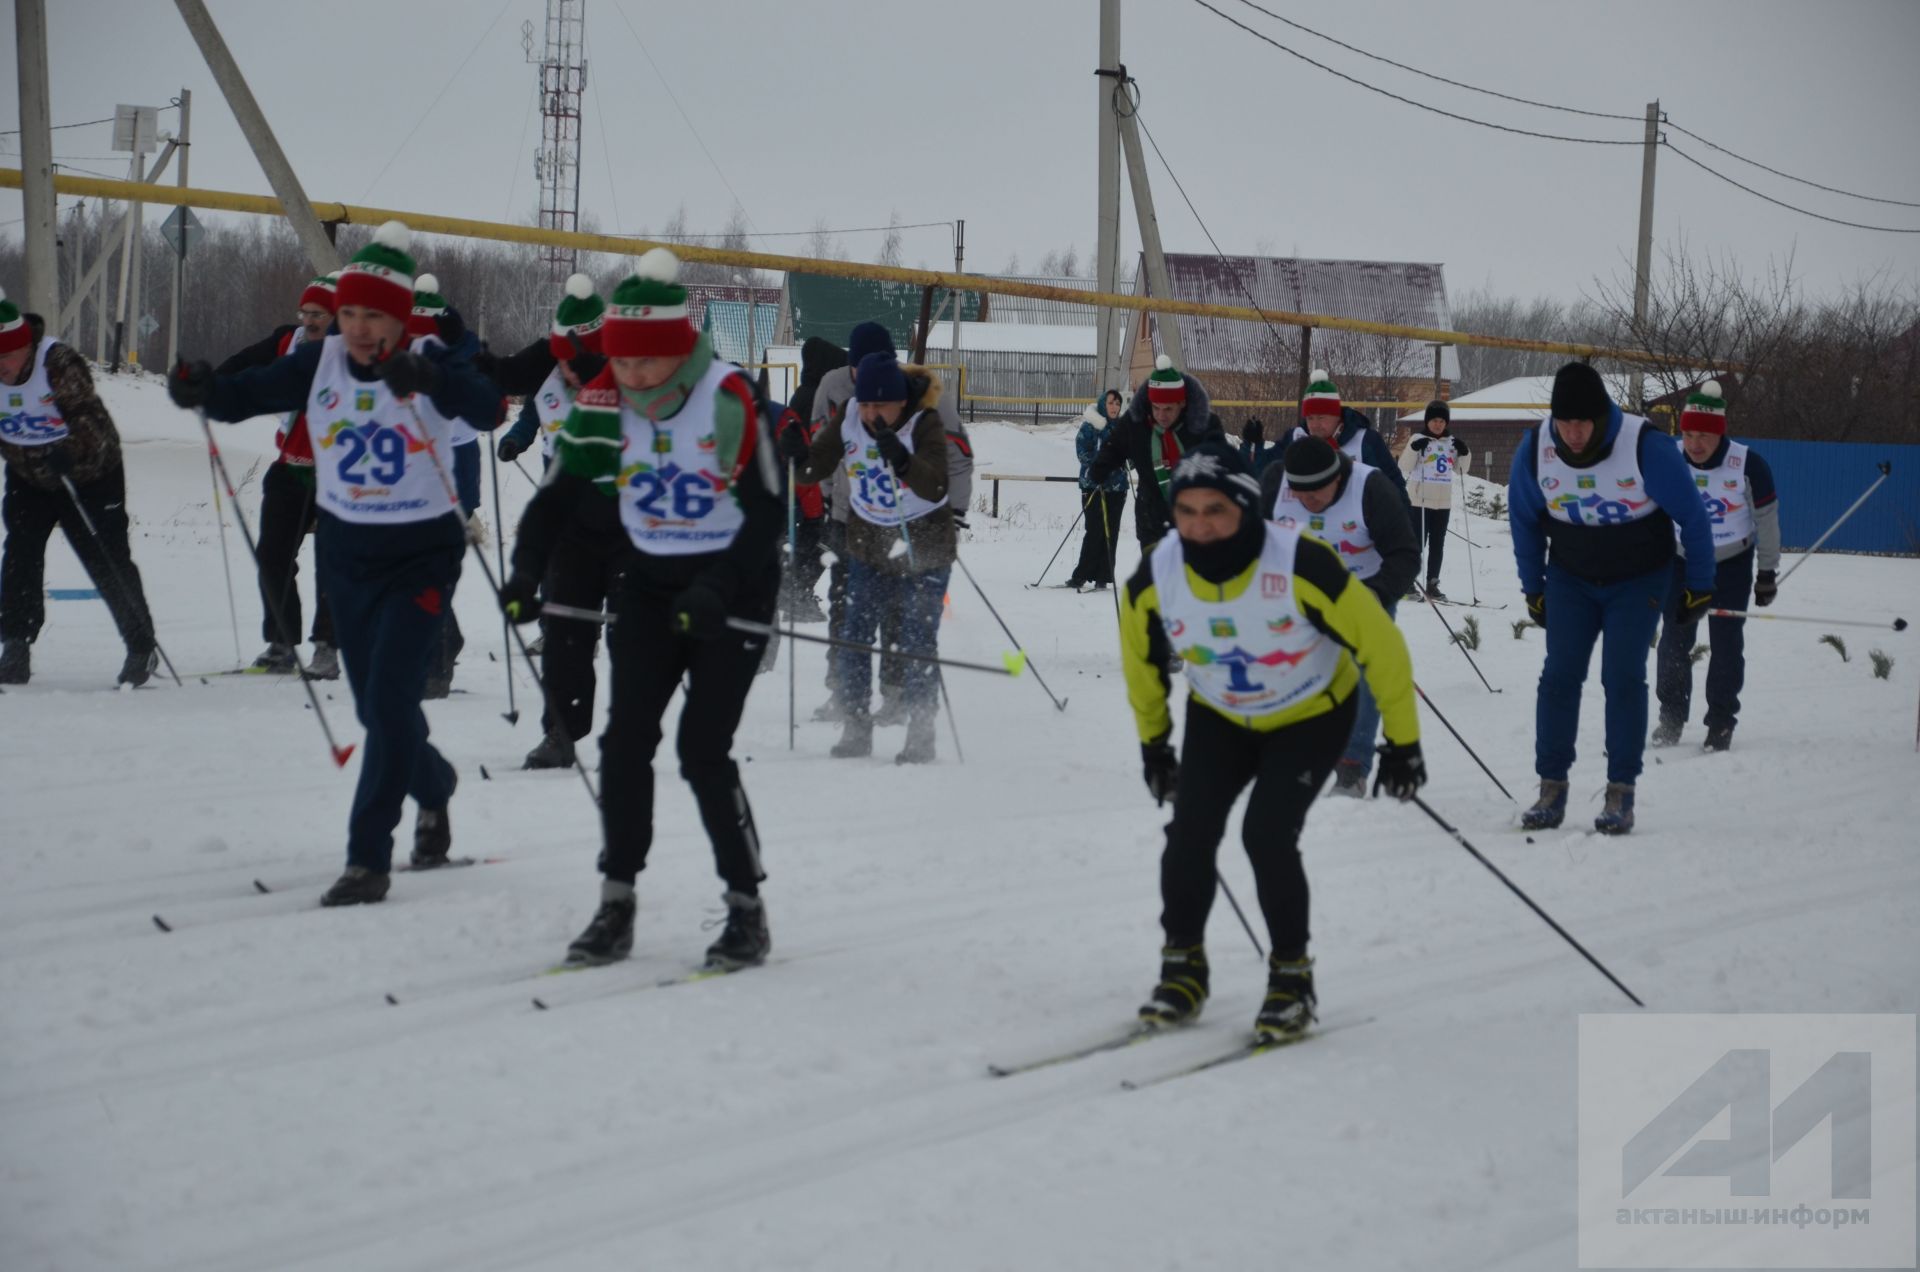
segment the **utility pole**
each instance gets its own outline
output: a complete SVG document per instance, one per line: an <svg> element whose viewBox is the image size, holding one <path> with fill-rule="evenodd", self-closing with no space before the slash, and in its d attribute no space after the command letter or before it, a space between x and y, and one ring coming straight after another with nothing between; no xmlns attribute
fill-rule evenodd
<svg viewBox="0 0 1920 1272"><path fill-rule="evenodd" d="M1120 0L1101 0L1099 22L1099 66L1095 76L1098 113L1096 287L1103 293L1112 293L1117 285L1120 230L1120 146L1115 100L1120 83ZM1097 350L1093 398L1102 399L1106 390L1121 382L1117 374L1119 360L1114 327L1115 312L1111 307L1103 306L1098 309Z"/></svg>
<svg viewBox="0 0 1920 1272"><path fill-rule="evenodd" d="M73 289L73 295L62 308L56 330L65 332L77 323L86 294L98 283L101 292L96 307L100 331L97 361L105 361L107 356L105 330L109 285L107 270L113 254L110 242L124 236L131 220L131 206L123 210L120 218L109 231L107 224L108 204L103 200L100 207L101 247L100 255ZM157 181L180 146L176 138L168 142L157 161L145 172L144 180L148 185ZM143 179L136 166L130 173L130 179L136 181Z"/></svg>
<svg viewBox="0 0 1920 1272"><path fill-rule="evenodd" d="M258 104L202 0L175 0L175 3L282 206L283 213L299 238L315 274L330 273L341 265L339 253L317 217L295 173L264 118Z"/></svg>
<svg viewBox="0 0 1920 1272"><path fill-rule="evenodd" d="M16 36L25 248L24 309L52 319L59 309L59 286L49 97L45 2L41 0L15 0Z"/></svg>
<svg viewBox="0 0 1920 1272"><path fill-rule="evenodd" d="M1138 128L1133 111L1136 100L1126 88L1132 81L1122 72L1114 108L1125 154L1133 201L1141 239L1150 294L1165 299L1172 299L1172 291L1156 217ZM1177 368L1185 369L1178 320L1171 315L1158 315L1158 325L1164 350Z"/></svg>
<svg viewBox="0 0 1920 1272"><path fill-rule="evenodd" d="M185 267L188 244L187 225L188 210L183 204L180 210L181 234L176 256L169 319L168 353L163 367L172 368L178 356L182 302L186 272ZM178 134L179 154L178 185L183 189L187 187L190 152L191 91L183 86L180 96L180 125Z"/></svg>
<svg viewBox="0 0 1920 1272"><path fill-rule="evenodd" d="M1645 327L1650 287L1650 266L1657 150L1660 142L1660 106L1657 100L1647 104L1643 153L1643 164L1634 299L1634 337L1643 344L1646 340ZM1644 401L1644 372L1637 372L1632 375L1634 413L1641 413Z"/></svg>

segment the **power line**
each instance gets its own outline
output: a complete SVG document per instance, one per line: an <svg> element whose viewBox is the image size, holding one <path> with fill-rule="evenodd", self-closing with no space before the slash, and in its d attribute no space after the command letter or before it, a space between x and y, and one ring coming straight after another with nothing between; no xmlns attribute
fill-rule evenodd
<svg viewBox="0 0 1920 1272"><path fill-rule="evenodd" d="M1865 201L1911 208L1920 208L1920 202L1911 202L1870 196L1840 189L1792 175L1741 155L1717 144L1667 119L1664 123L1675 131L1687 136L1716 151L1760 169L1778 177L1830 193Z"/></svg>
<svg viewBox="0 0 1920 1272"><path fill-rule="evenodd" d="M1692 156L1674 146L1671 142L1663 140L1660 144L1676 155L1720 180L1764 201L1790 211L1819 220L1843 226L1878 232L1902 234L1920 234L1920 228L1907 228L1880 226L1854 222L1817 213L1782 201L1752 188L1708 166Z"/></svg>
<svg viewBox="0 0 1920 1272"><path fill-rule="evenodd" d="M110 124L116 122L116 117L107 117L99 119L65 124L50 125L52 130L60 130L94 126L101 124ZM20 129L0 130L0 136L19 135ZM178 109L178 101L173 101L168 105L156 108L158 110L169 110Z"/></svg>
<svg viewBox="0 0 1920 1272"><path fill-rule="evenodd" d="M1640 122L1640 116L1586 110L1526 99L1479 87L1432 73L1368 51L1308 27L1265 8L1251 0L1240 0L1244 4L1279 22L1359 55L1444 84L1523 105L1590 117Z"/></svg>
<svg viewBox="0 0 1920 1272"><path fill-rule="evenodd" d="M410 131L368 184L361 196L363 200L370 195L375 186L401 154L430 116L445 94L492 33L514 1L506 0L492 22L444 84Z"/></svg>
<svg viewBox="0 0 1920 1272"><path fill-rule="evenodd" d="M1395 101L1444 117L1498 131L1541 139L1578 144L1638 147L1644 145L1644 140L1611 140L1553 134L1512 127L1456 113L1405 97L1346 74L1293 49L1222 11L1206 0L1193 0L1196 4L1251 35L1295 58L1352 84Z"/></svg>
<svg viewBox="0 0 1920 1272"><path fill-rule="evenodd" d="M750 238L801 237L819 234L834 235L940 227L952 231L953 221L932 222L863 227L833 228L819 227L807 230L779 232L739 231L739 236ZM690 234L643 233L614 236L652 240L678 240L683 241L724 239L734 237L732 233Z"/></svg>

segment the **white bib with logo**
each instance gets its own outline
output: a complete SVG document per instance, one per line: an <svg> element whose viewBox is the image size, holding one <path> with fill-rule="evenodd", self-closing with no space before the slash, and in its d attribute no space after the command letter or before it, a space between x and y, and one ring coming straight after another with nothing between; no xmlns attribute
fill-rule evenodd
<svg viewBox="0 0 1920 1272"><path fill-rule="evenodd" d="M731 474L720 470L717 446L715 409L721 384L737 367L716 359L690 391L683 407L670 419L654 423L622 402L622 461L618 492L622 521L635 547L648 555L677 556L721 551L731 543L744 521L744 514L731 487Z"/></svg>
<svg viewBox="0 0 1920 1272"><path fill-rule="evenodd" d="M1453 437L1435 438L1428 434L1426 447L1417 451L1413 477L1416 481L1429 485L1451 488L1457 465L1457 454Z"/></svg>
<svg viewBox="0 0 1920 1272"><path fill-rule="evenodd" d="M883 526L894 526L923 517L948 503L945 497L935 503L918 496L900 480L859 418L857 399L849 399L842 425L843 461L851 510L868 523ZM923 412L917 412L903 421L895 434L910 455L914 452L914 429Z"/></svg>
<svg viewBox="0 0 1920 1272"><path fill-rule="evenodd" d="M1190 589L1180 537L1169 533L1152 552L1151 569L1160 604L1161 621L1170 645L1186 663L1185 673L1192 692L1231 716L1266 716L1286 710L1331 686L1340 663L1342 648L1311 624L1295 603L1293 573L1299 534L1272 523L1265 523L1266 538L1253 577L1239 597L1226 601L1205 601Z"/></svg>
<svg viewBox="0 0 1920 1272"><path fill-rule="evenodd" d="M1357 578L1368 579L1381 569L1382 559L1364 518L1363 491L1366 480L1376 470L1371 466L1355 461L1345 489L1337 500L1321 513L1308 512L1283 476L1269 520L1284 528L1305 533L1327 544L1338 552L1342 561Z"/></svg>
<svg viewBox="0 0 1920 1272"><path fill-rule="evenodd" d="M46 369L47 357L58 342L48 339L42 339L31 372L21 386L0 385L0 441L23 447L43 446L59 442L69 436L69 431L54 397Z"/></svg>
<svg viewBox="0 0 1920 1272"><path fill-rule="evenodd" d="M382 380L358 381L351 374L344 338L338 334L326 337L310 389L306 412L315 455L316 486L319 506L344 521L362 524L418 522L458 512L430 451L437 444L443 465L449 438L447 425L423 394L411 400L412 409L395 398Z"/></svg>
<svg viewBox="0 0 1920 1272"><path fill-rule="evenodd" d="M1363 441L1367 429L1357 427L1349 438L1337 444L1337 448L1344 452L1357 462L1362 458ZM1293 430L1291 439L1296 441L1311 435L1303 424Z"/></svg>
<svg viewBox="0 0 1920 1272"><path fill-rule="evenodd" d="M1659 511L1656 502L1646 493L1637 455L1640 434L1646 423L1641 416L1623 415L1620 431L1607 457L1590 467L1578 468L1565 463L1559 456L1549 420L1543 420L1535 431L1537 477L1550 517L1570 525L1596 526L1624 524L1643 519Z"/></svg>
<svg viewBox="0 0 1920 1272"><path fill-rule="evenodd" d="M573 405L573 394L557 363L535 394L534 405L544 457L551 458L556 435L567 421Z"/></svg>
<svg viewBox="0 0 1920 1272"><path fill-rule="evenodd" d="M1720 464L1711 469L1698 469L1689 463L1688 467L1711 520L1715 550L1751 541L1755 534L1750 485L1746 473L1748 446L1729 440ZM1679 541L1679 528L1676 523L1675 534Z"/></svg>

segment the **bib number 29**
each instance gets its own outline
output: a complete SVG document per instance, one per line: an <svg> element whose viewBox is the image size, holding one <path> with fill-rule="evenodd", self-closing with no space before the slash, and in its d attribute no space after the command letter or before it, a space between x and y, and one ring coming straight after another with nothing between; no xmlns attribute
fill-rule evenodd
<svg viewBox="0 0 1920 1272"><path fill-rule="evenodd" d="M398 482L404 473L406 462L406 440L396 431L381 427L369 438L354 430L343 430L339 435L339 443L342 448L337 471L342 482L356 486L374 485L391 486Z"/></svg>

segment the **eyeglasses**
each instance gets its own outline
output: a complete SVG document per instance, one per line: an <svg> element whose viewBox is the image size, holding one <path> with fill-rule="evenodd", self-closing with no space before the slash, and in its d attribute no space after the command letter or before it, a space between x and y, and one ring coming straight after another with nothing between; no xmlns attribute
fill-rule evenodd
<svg viewBox="0 0 1920 1272"><path fill-rule="evenodd" d="M302 322L311 322L323 320L331 321L332 315L326 311L315 308L302 308L297 311L296 317Z"/></svg>

